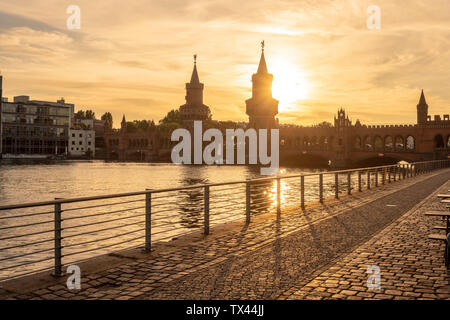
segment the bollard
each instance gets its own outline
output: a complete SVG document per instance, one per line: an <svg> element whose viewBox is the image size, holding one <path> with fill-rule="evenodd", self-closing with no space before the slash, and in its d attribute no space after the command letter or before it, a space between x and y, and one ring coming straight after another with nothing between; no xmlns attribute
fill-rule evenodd
<svg viewBox="0 0 450 320"><path fill-rule="evenodd" d="M209 186L205 186L204 189L204 235L208 235L209 233L209 213L210 215L209 196L210 190Z"/></svg>
<svg viewBox="0 0 450 320"><path fill-rule="evenodd" d="M54 206L54 271L53 276L58 277L62 277L62 264L61 231L61 203L55 203ZM55 200L59 200L61 198L55 198Z"/></svg>
<svg viewBox="0 0 450 320"><path fill-rule="evenodd" d="M339 184L338 173L335 173L335 198L338 199L339 199Z"/></svg>
<svg viewBox="0 0 450 320"><path fill-rule="evenodd" d="M323 176L322 172L319 176L319 199L320 203L323 203Z"/></svg>
<svg viewBox="0 0 450 320"><path fill-rule="evenodd" d="M370 182L371 184L370 179L371 175L370 174L370 170L368 170L367 173L367 189L370 189Z"/></svg>
<svg viewBox="0 0 450 320"><path fill-rule="evenodd" d="M281 194L280 179L281 178L277 177L277 214L280 214L281 212Z"/></svg>
<svg viewBox="0 0 450 320"><path fill-rule="evenodd" d="M304 185L304 177L302 174L301 179L301 183L300 181L301 185L301 208L304 209L305 207L305 202Z"/></svg>
<svg viewBox="0 0 450 320"><path fill-rule="evenodd" d="M396 175L397 167L396 166L392 169L394 169L393 172L394 170L393 175L393 180L395 183L396 179Z"/></svg>
<svg viewBox="0 0 450 320"><path fill-rule="evenodd" d="M388 183L391 183L391 171L392 167L389 167L388 170Z"/></svg>
<svg viewBox="0 0 450 320"><path fill-rule="evenodd" d="M247 224L250 223L251 205L250 199L251 191L250 182L248 181L246 181L246 222Z"/></svg>
<svg viewBox="0 0 450 320"><path fill-rule="evenodd" d="M151 252L151 193L146 193L145 198L145 252ZM147 189L145 190L149 190L151 189Z"/></svg>
<svg viewBox="0 0 450 320"><path fill-rule="evenodd" d="M382 185L385 185L386 173L386 169L384 166L383 170L382 179Z"/></svg>

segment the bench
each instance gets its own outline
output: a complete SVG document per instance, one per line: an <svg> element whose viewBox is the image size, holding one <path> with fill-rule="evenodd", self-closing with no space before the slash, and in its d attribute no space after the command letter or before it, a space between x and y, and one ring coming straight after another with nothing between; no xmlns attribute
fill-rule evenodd
<svg viewBox="0 0 450 320"><path fill-rule="evenodd" d="M448 217L446 218L450 217L450 212L448 211L439 211L435 210L437 211L429 211L425 212L425 215L428 216L435 216Z"/></svg>
<svg viewBox="0 0 450 320"><path fill-rule="evenodd" d="M440 198L450 198L450 194L438 194L437 197Z"/></svg>
<svg viewBox="0 0 450 320"><path fill-rule="evenodd" d="M446 235L442 234L430 234L428 237L429 240L435 240L447 242L447 238Z"/></svg>
<svg viewBox="0 0 450 320"><path fill-rule="evenodd" d="M428 237L429 240L433 240L442 241L445 243L444 256L445 265L449 270L450 266L450 244L449 246L450 233L446 235L444 234L430 234Z"/></svg>

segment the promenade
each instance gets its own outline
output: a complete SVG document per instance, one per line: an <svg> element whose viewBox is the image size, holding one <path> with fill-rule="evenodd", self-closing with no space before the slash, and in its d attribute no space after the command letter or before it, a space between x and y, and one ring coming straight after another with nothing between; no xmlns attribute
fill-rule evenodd
<svg viewBox="0 0 450 320"><path fill-rule="evenodd" d="M0 286L0 299L19 299L450 299L450 272L445 270L443 258L443 243L427 240L427 235L434 232L431 227L441 222L440 218L424 217L423 212L432 209L444 209L434 195L450 188L450 169L441 169L415 177L346 196L342 195L340 199L325 199L324 204L308 203L305 209L293 208L282 210L281 214L271 213L252 217L252 222L246 226L244 219L212 227L210 235L205 236L200 233L184 236L170 242L154 244L152 254L144 254L141 249L127 250L81 263L81 290L68 290L65 283L67 278L54 279L46 275L33 276L6 282ZM380 289L369 290L366 285L368 276L366 272L368 265L377 265L380 269L381 282Z"/></svg>

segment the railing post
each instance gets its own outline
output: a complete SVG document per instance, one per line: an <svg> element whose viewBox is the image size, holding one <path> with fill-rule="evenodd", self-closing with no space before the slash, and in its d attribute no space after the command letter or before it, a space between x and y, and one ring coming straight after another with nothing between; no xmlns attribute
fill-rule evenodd
<svg viewBox="0 0 450 320"><path fill-rule="evenodd" d="M389 167L388 170L388 183L391 183L391 173L392 167Z"/></svg>
<svg viewBox="0 0 450 320"><path fill-rule="evenodd" d="M335 173L335 198L338 199L339 199L339 182L338 173Z"/></svg>
<svg viewBox="0 0 450 320"><path fill-rule="evenodd" d="M150 192L145 194L145 252L151 252L151 194ZM147 192L151 189L146 189Z"/></svg>
<svg viewBox="0 0 450 320"><path fill-rule="evenodd" d="M281 190L280 181L280 177L277 177L277 214L280 214L281 212Z"/></svg>
<svg viewBox="0 0 450 320"><path fill-rule="evenodd" d="M394 169L393 176L393 180L395 183L396 179L397 171L397 166L396 166L392 169Z"/></svg>
<svg viewBox="0 0 450 320"><path fill-rule="evenodd" d="M250 223L251 205L251 197L250 199L251 193L251 189L250 182L248 181L246 181L246 223L248 224Z"/></svg>
<svg viewBox="0 0 450 320"><path fill-rule="evenodd" d="M386 173L386 167L383 168L382 179L382 185L385 185Z"/></svg>
<svg viewBox="0 0 450 320"><path fill-rule="evenodd" d="M53 275L56 277L62 277L62 259L61 236L61 203L55 203L54 206L54 271ZM55 198L55 200L59 200L61 198Z"/></svg>
<svg viewBox="0 0 450 320"><path fill-rule="evenodd" d="M305 196L304 189L305 191L304 184L304 177L302 174L300 183L301 185L301 208L304 209L305 207Z"/></svg>
<svg viewBox="0 0 450 320"><path fill-rule="evenodd" d="M406 179L406 165L402 165L402 169L403 179Z"/></svg>
<svg viewBox="0 0 450 320"><path fill-rule="evenodd" d="M370 180L371 176L370 171L369 169L367 172L367 189L370 189L370 184L371 184Z"/></svg>
<svg viewBox="0 0 450 320"><path fill-rule="evenodd" d="M361 172L362 171L358 170L358 191L361 192L362 192L362 185Z"/></svg>
<svg viewBox="0 0 450 320"><path fill-rule="evenodd" d="M210 211L209 200L210 188L209 186L205 186L204 189L204 235L208 235L209 234L209 230L210 224L209 225Z"/></svg>
<svg viewBox="0 0 450 320"><path fill-rule="evenodd" d="M323 174L321 174L323 173L319 174L319 202L322 203L323 203Z"/></svg>
<svg viewBox="0 0 450 320"><path fill-rule="evenodd" d="M347 183L348 189L347 191L348 195L351 195L351 172L348 172L347 177Z"/></svg>
<svg viewBox="0 0 450 320"><path fill-rule="evenodd" d="M375 187L378 187L378 167L375 171Z"/></svg>

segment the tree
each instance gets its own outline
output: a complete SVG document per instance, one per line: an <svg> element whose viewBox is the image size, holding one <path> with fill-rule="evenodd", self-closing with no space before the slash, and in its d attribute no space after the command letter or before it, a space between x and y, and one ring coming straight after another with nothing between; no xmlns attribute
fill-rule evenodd
<svg viewBox="0 0 450 320"><path fill-rule="evenodd" d="M95 117L95 112L94 112L91 110L86 110L86 114L85 115L86 119L95 119L93 120L97 119Z"/></svg>
<svg viewBox="0 0 450 320"><path fill-rule="evenodd" d="M170 110L165 117L159 121L159 124L167 124L171 123L182 124L181 118L179 110Z"/></svg>
<svg viewBox="0 0 450 320"><path fill-rule="evenodd" d="M113 124L113 118L111 113L109 112L104 113L101 117L101 120L104 120L109 128L112 128Z"/></svg>
<svg viewBox="0 0 450 320"><path fill-rule="evenodd" d="M85 112L82 110L78 110L80 111L77 111L74 115L75 118L80 119L85 119Z"/></svg>
<svg viewBox="0 0 450 320"><path fill-rule="evenodd" d="M320 123L316 126L320 127L331 128L333 126L330 122L324 121Z"/></svg>

